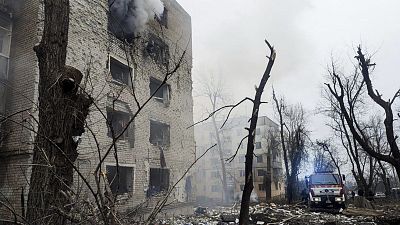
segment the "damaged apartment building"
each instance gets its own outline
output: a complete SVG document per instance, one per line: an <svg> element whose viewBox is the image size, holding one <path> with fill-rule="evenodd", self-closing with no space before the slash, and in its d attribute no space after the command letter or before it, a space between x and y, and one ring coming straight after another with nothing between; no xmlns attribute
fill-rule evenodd
<svg viewBox="0 0 400 225"><path fill-rule="evenodd" d="M258 118L256 131L253 168L254 180L254 187L251 201L264 201L284 197L285 189L285 185L283 177L283 161L279 143L278 130L278 125L266 116L262 116ZM231 202L240 200L244 189L245 177L245 158L247 142L246 138L240 146L240 142L246 135L245 127L248 127L248 117L235 117L229 119L226 125L219 131L226 171L228 193L226 202ZM206 204L211 203L218 204L223 202L223 191L221 163L220 156L218 152L218 148L215 147L201 159L197 165L195 179L200 181L207 180L207 182L196 182L197 201ZM216 135L212 122L199 125L195 127L195 132L198 155L202 154L209 147L216 143ZM238 149L238 153L232 161L226 161L235 154Z"/></svg>
<svg viewBox="0 0 400 225"><path fill-rule="evenodd" d="M95 104L91 108L86 122L92 133L87 130L81 137L76 137L79 144L76 165L88 180L93 184L93 172L98 163L98 149L103 154L113 141L110 129L106 121L110 122L116 134L120 133L138 109L135 99L142 104L154 95L118 140L119 182L115 182L116 160L114 152L109 155L102 166L112 191L125 206L132 207L159 193L165 191L183 176L184 172L195 159L194 129L188 127L193 123L191 26L191 17L175 0L147 1L143 4L159 4L145 9L139 9L134 0L120 1L95 0L70 0L70 19L67 64L79 69L85 76L85 89L94 99ZM27 196L30 174L35 133L30 130L38 128L34 119L38 117L38 94L39 72L38 63L33 47L39 42L43 27L43 3L39 0L0 0L0 112L1 116L0 183L1 198L12 203L12 207L19 209L26 201L21 204L21 196ZM193 199L191 175L187 175L177 186L171 197L174 201L187 202ZM182 59L178 69L168 77L166 84L161 85L166 74L175 68L181 57ZM78 188L82 187L82 181L75 176L74 186ZM7 115L16 115L4 120ZM1 212L6 209L0 205Z"/></svg>

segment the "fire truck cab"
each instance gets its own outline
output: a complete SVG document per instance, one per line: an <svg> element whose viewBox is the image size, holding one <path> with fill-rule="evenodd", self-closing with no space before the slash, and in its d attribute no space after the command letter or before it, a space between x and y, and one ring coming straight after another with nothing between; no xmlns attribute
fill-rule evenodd
<svg viewBox="0 0 400 225"><path fill-rule="evenodd" d="M345 188L343 182L345 178L344 174L342 177L332 172L318 172L306 177L306 184L308 191L308 204L310 208L345 208L346 204Z"/></svg>

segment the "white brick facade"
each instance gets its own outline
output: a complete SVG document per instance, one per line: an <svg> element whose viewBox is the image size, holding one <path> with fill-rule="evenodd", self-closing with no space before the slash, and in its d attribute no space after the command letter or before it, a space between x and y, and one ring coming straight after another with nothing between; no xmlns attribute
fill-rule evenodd
<svg viewBox="0 0 400 225"><path fill-rule="evenodd" d="M96 137L103 154L113 140L107 136L108 129L103 115L107 115L107 107L110 107L110 101L122 90L118 100L123 103L126 113L134 114L138 109L130 87L118 84L113 80L109 71L109 59L112 57L132 68L134 73L133 86L139 103L143 104L150 96L150 78L162 80L166 73L165 67L160 65L147 55L146 48L151 34L158 36L169 46L170 60L169 66L172 68L184 51L186 52L182 65L167 82L170 88L170 98L167 105L152 98L134 120L134 146L129 145L128 140L120 140L117 144L119 164L134 167L133 189L125 195L124 206L131 207L145 200L149 182L150 168L160 168L160 149L149 142L150 134L150 120L158 121L169 125L170 133L169 145L164 150L166 168L170 169L170 185L174 184L182 175L185 170L194 160L195 154L194 133L193 128L187 129L193 122L192 79L191 22L190 17L175 0L165 0L164 4L168 11L168 29L154 20L149 21L146 30L140 33L140 38L136 38L128 51L127 46L108 32L108 1L70 0L71 7L67 64L76 67L85 75L91 74L85 90L94 98L97 107L93 106L87 120ZM10 88L7 97L7 114L26 108L35 107L37 100L38 67L36 58L32 48L38 41L42 24L38 21L42 14L39 0L26 0L13 22L13 31L10 76ZM0 191L13 200L18 208L21 187L28 188L26 181L29 180L29 166L20 166L27 165L30 159L34 134L13 122L7 122L5 130L11 131L0 153ZM90 132L86 131L79 146L77 165L93 184L93 171L99 160L95 142ZM184 202L188 199L185 192L185 179L179 185L171 198ZM27 112L17 116L19 122L26 118L28 122L33 123ZM106 166L115 164L114 152L105 161ZM33 115L37 114L34 110L30 110ZM75 175L76 182L81 183ZM22 174L27 175L26 180Z"/></svg>

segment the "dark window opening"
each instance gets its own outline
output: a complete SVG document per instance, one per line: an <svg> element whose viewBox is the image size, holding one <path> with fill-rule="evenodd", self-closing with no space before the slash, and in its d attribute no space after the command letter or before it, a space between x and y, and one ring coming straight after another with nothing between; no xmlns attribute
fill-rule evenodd
<svg viewBox="0 0 400 225"><path fill-rule="evenodd" d="M256 159L257 163L262 163L263 161L263 156L262 155L258 155L257 157L256 155Z"/></svg>
<svg viewBox="0 0 400 225"><path fill-rule="evenodd" d="M263 176L267 174L266 173L263 169L258 169L257 172L258 177L259 176Z"/></svg>
<svg viewBox="0 0 400 225"><path fill-rule="evenodd" d="M111 57L110 58L110 72L112 76L113 80L114 80L127 85L130 86L131 84L133 74L132 73L132 69L126 65Z"/></svg>
<svg viewBox="0 0 400 225"><path fill-rule="evenodd" d="M261 191L265 191L265 186L262 184L258 184L258 189Z"/></svg>
<svg viewBox="0 0 400 225"><path fill-rule="evenodd" d="M243 191L244 189L244 185L240 185L240 190Z"/></svg>
<svg viewBox="0 0 400 225"><path fill-rule="evenodd" d="M109 126L107 136L113 138L112 134L111 129L112 128L114 132L114 137L115 137L119 136L122 132L124 133L120 136L119 140L128 140L132 148L134 144L134 123L132 122L130 123L128 128L124 131L124 130L128 125L129 122L131 118L131 114L124 112L119 111L115 111L111 108L107 108L107 120L111 122L111 126L110 128Z"/></svg>
<svg viewBox="0 0 400 225"><path fill-rule="evenodd" d="M256 149L261 149L261 142L256 142L255 145L256 145Z"/></svg>
<svg viewBox="0 0 400 225"><path fill-rule="evenodd" d="M169 169L163 168L150 168L150 182L148 192L148 196L152 196L155 194L166 191L169 189L169 179L170 173Z"/></svg>
<svg viewBox="0 0 400 225"><path fill-rule="evenodd" d="M167 28L168 28L168 10L165 6L164 8L164 9L163 13L159 16L161 17L157 17L156 15L156 19L159 23L161 25Z"/></svg>
<svg viewBox="0 0 400 225"><path fill-rule="evenodd" d="M170 129L169 125L159 122L154 121L150 121L150 143L157 146L168 146L170 143Z"/></svg>
<svg viewBox="0 0 400 225"><path fill-rule="evenodd" d="M133 171L134 171L133 167L129 167L121 166L118 167L118 174L117 171L117 167L115 166L111 166L107 165L106 168L107 175L107 179L110 185L110 188L113 194L121 194L128 193L133 191L133 187L134 175Z"/></svg>
<svg viewBox="0 0 400 225"><path fill-rule="evenodd" d="M170 98L170 86L167 84L162 84L162 81L156 80L158 79L151 78L149 88L150 86L150 95L152 95L154 94L153 98L158 101L166 103L168 103Z"/></svg>
<svg viewBox="0 0 400 225"><path fill-rule="evenodd" d="M169 60L169 48L167 44L160 38L154 35L150 35L146 48L147 55L151 57L156 63L164 65L167 65Z"/></svg>

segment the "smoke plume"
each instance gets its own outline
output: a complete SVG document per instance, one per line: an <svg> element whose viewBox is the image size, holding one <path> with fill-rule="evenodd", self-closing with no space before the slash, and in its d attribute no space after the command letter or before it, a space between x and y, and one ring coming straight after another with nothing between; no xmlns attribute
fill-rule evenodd
<svg viewBox="0 0 400 225"><path fill-rule="evenodd" d="M160 18L164 10L164 6L161 0L108 0L110 11L110 28L115 34L120 35L127 36L131 36L141 31L145 28L147 22L155 17Z"/></svg>

